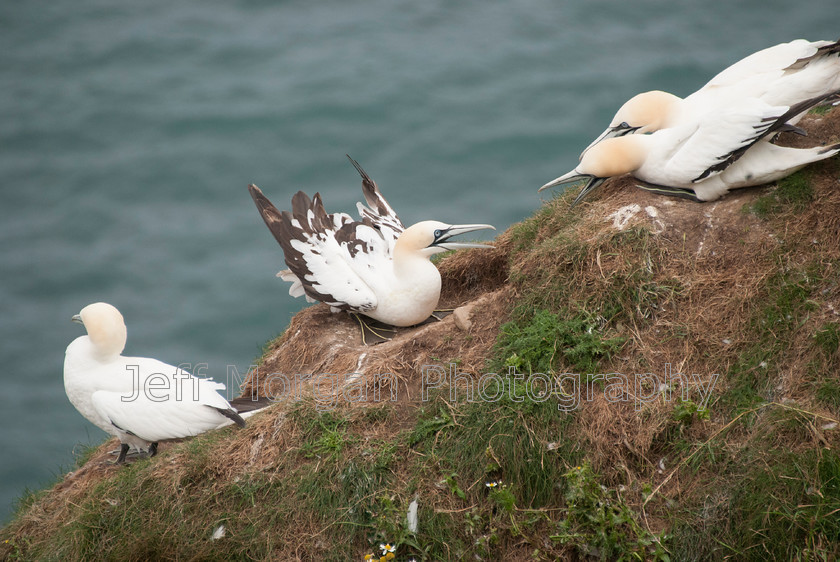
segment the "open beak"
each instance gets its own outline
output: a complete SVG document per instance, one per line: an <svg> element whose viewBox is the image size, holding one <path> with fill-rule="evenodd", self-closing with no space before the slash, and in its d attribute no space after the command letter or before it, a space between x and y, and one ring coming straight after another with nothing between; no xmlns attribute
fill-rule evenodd
<svg viewBox="0 0 840 562"><path fill-rule="evenodd" d="M77 314L73 316L72 315L71 320L72 322L84 325L84 324L80 315L81 314Z"/></svg>
<svg viewBox="0 0 840 562"><path fill-rule="evenodd" d="M557 178L541 187L538 191L560 185L578 182L582 180L587 180L586 184L570 206L573 207L590 193L602 184L607 178L596 177L590 174L583 174L579 173L575 170Z"/></svg>
<svg viewBox="0 0 840 562"><path fill-rule="evenodd" d="M482 243L450 242L449 239L455 236L483 229L496 229L492 225L484 224L475 224L471 225L453 225L440 233L431 245L440 247L449 250L453 250L467 248L492 248L492 245Z"/></svg>
<svg viewBox="0 0 840 562"><path fill-rule="evenodd" d="M590 179L577 196L570 206L571 209L578 203L601 185L608 178L602 178L593 176L589 176Z"/></svg>
<svg viewBox="0 0 840 562"><path fill-rule="evenodd" d="M607 139L611 138L620 137L625 135L634 133L642 127L631 127L625 123L621 123L620 125L608 128L591 143L588 145L580 155L579 160L582 160L583 156L590 148Z"/></svg>

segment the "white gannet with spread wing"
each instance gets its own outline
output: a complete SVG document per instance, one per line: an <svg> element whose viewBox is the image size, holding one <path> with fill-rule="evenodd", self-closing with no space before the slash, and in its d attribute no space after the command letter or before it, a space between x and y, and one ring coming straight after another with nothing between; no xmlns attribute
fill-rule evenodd
<svg viewBox="0 0 840 562"><path fill-rule="evenodd" d="M121 356L128 335L122 314L112 305L100 302L86 306L72 320L84 325L87 335L76 338L67 348L64 366L64 382L66 394L73 405L84 417L108 433L119 438L121 447L118 463L123 463L130 447L140 450L148 450L151 457L156 454L159 441L193 436L232 423L245 426L244 418L216 391L225 389L224 384L194 377L184 370L151 358Z"/></svg>
<svg viewBox="0 0 840 562"><path fill-rule="evenodd" d="M423 221L406 228L365 171L351 158L362 179L363 193L368 206L356 203L362 220L355 220L347 213L326 213L319 193L311 199L300 190L292 197L292 211L279 211L255 185L249 186L249 190L264 221L282 248L288 268L277 275L292 284L288 294L296 297L305 296L310 302L319 301L328 304L334 312L344 310L361 314L387 325L403 327L416 325L427 320L435 310L440 297L441 279L437 267L428 259L435 254L460 248L487 248L486 244L450 242L455 235L494 227L483 224L451 225L436 221ZM362 322L363 340L369 326Z"/></svg>
<svg viewBox="0 0 840 562"><path fill-rule="evenodd" d="M840 144L806 149L787 148L772 144L768 139L772 133L781 129L792 115L798 115L821 99L804 101L791 107L775 107L747 102L745 107L734 106L728 110L710 114L698 123L662 129L647 135L631 135L606 139L587 150L574 170L544 185L540 190L585 179L589 180L575 200L572 207L608 178L629 173L646 184L638 187L652 191L702 201L715 200L732 189L764 184L784 177L810 163L828 158L840 152Z"/></svg>
<svg viewBox="0 0 840 562"><path fill-rule="evenodd" d="M615 115L608 128L591 143L583 152L605 139L635 133L647 133L700 120L710 113L725 110L748 99L774 106L792 106L805 100L822 98L840 89L840 41L810 41L799 39L761 50L743 59L722 71L701 88L684 99L666 92L656 90L638 94L623 104ZM783 129L803 133L793 125L802 117L805 112L789 117Z"/></svg>

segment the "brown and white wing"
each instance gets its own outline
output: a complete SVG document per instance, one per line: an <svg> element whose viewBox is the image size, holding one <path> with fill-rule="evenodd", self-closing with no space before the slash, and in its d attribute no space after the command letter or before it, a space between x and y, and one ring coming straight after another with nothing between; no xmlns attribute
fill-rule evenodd
<svg viewBox="0 0 840 562"><path fill-rule="evenodd" d="M283 249L287 266L291 275L281 272L281 277L288 281L298 281L307 297L327 304L334 308L363 312L374 310L377 305L376 295L364 279L366 267L362 267L371 255L381 255L384 260L390 259L390 251L385 241L374 228L352 219L349 215L342 213L326 214L319 193L311 199L301 191L292 197L292 211L278 211L257 187L252 185L249 190L265 223Z"/></svg>
<svg viewBox="0 0 840 562"><path fill-rule="evenodd" d="M359 202L357 208L364 222L380 232L382 236L388 243L391 250L399 235L406 229L396 213L381 193L376 184L358 163L348 155L347 156L362 178L362 188L367 206Z"/></svg>

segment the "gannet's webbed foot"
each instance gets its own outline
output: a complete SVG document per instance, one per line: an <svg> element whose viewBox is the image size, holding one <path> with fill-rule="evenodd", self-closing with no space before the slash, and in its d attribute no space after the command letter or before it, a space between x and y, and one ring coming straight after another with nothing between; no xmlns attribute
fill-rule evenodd
<svg viewBox="0 0 840 562"><path fill-rule="evenodd" d="M454 309L439 309L433 311L431 315L425 320L416 326L421 326L426 325L430 323L440 321L454 312Z"/></svg>
<svg viewBox="0 0 840 562"><path fill-rule="evenodd" d="M126 464L126 457L129 450L129 445L123 443L120 448L120 452L118 457L115 462L115 464Z"/></svg>
<svg viewBox="0 0 840 562"><path fill-rule="evenodd" d="M396 334L396 328L356 313L349 313L360 325L362 341L364 345L373 345L391 340Z"/></svg>
<svg viewBox="0 0 840 562"><path fill-rule="evenodd" d="M362 341L364 345L373 345L391 340L396 336L397 330L395 327L356 313L349 313L359 323L361 331ZM422 326L434 322L440 321L454 312L454 309L440 309L434 311L427 319L414 326Z"/></svg>
<svg viewBox="0 0 840 562"><path fill-rule="evenodd" d="M434 319L439 321L446 317L450 315L454 312L454 309L438 309L434 310L429 319Z"/></svg>
<svg viewBox="0 0 840 562"><path fill-rule="evenodd" d="M129 460L135 460L139 458L150 458L157 455L158 443L151 443L147 453L139 450L129 452L130 450L130 445L122 443L119 450L119 455L117 459L112 462L115 464L127 464ZM112 454L118 451L111 451Z"/></svg>

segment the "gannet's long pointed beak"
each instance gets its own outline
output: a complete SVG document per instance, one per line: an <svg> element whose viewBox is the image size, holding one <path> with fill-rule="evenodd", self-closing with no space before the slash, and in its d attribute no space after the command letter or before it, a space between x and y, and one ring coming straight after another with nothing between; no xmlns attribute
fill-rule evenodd
<svg viewBox="0 0 840 562"><path fill-rule="evenodd" d="M609 138L621 137L625 135L634 133L640 129L640 126L634 127L629 126L625 121L615 127L609 127L591 143L586 147L579 157L581 161L586 152L594 146L603 141Z"/></svg>
<svg viewBox="0 0 840 562"><path fill-rule="evenodd" d="M545 189L569 183L577 182L583 179L587 179L592 177L591 175L580 173L575 169L547 183L538 189L538 193Z"/></svg>
<svg viewBox="0 0 840 562"><path fill-rule="evenodd" d="M590 193L602 184L608 178L603 178L587 174L580 173L573 169L572 171L557 178L541 187L538 191L559 185L577 182L581 180L587 180L587 184L583 188L569 208L573 207Z"/></svg>
<svg viewBox="0 0 840 562"><path fill-rule="evenodd" d="M450 242L449 239L458 235L484 229L490 229L495 230L494 226L487 224L474 224L470 225L453 225L437 234L436 234L435 239L431 245L441 247L449 250L453 250L467 248L492 248L493 246L488 244L480 243Z"/></svg>
<svg viewBox="0 0 840 562"><path fill-rule="evenodd" d="M81 314L76 314L71 317L71 321L79 324L84 325L84 324L80 315Z"/></svg>
<svg viewBox="0 0 840 562"><path fill-rule="evenodd" d="M602 178L594 176L590 176L588 183L584 186L570 206L572 208L583 199L593 191L599 187L607 178Z"/></svg>

